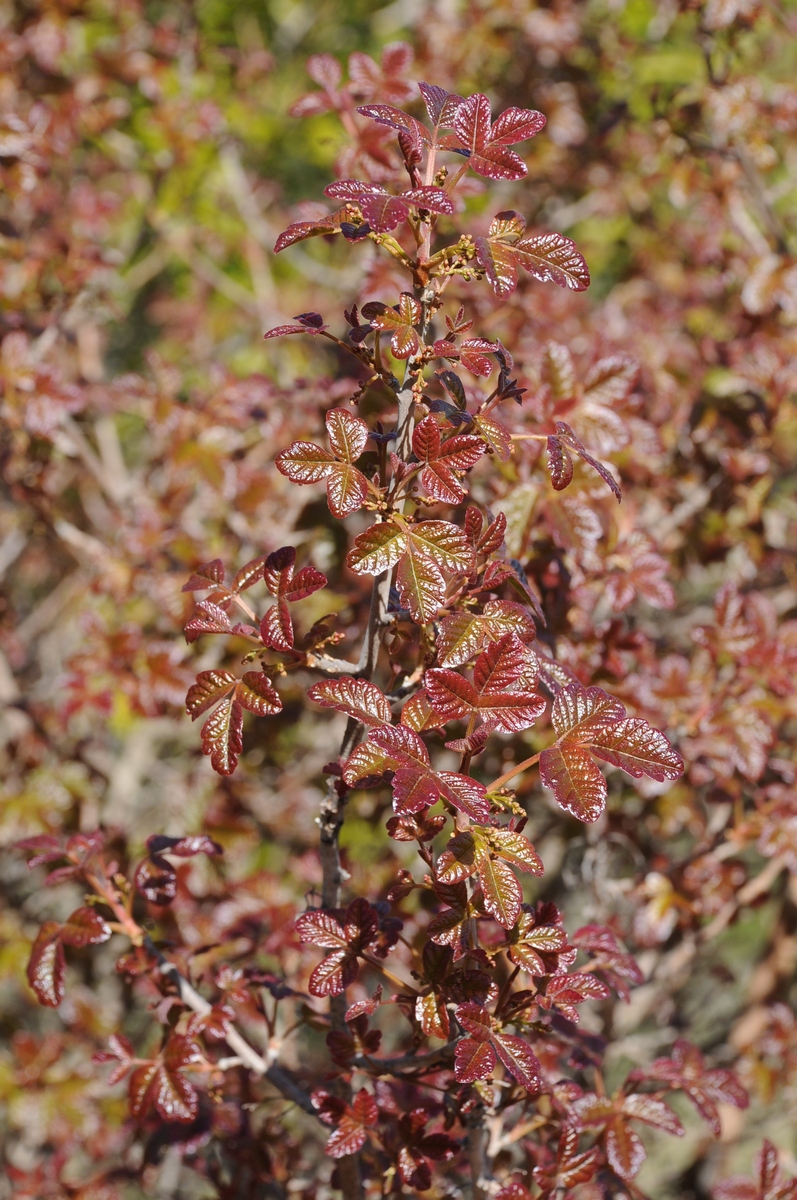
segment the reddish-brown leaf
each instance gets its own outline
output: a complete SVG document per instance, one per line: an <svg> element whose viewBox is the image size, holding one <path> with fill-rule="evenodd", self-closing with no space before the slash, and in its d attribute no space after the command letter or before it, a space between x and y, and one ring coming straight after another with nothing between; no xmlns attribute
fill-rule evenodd
<svg viewBox="0 0 797 1200"><path fill-rule="evenodd" d="M61 940L64 944L75 947L82 947L104 943L111 937L112 931L109 925L93 907L83 906L74 911L67 919L61 930Z"/></svg>
<svg viewBox="0 0 797 1200"><path fill-rule="evenodd" d="M322 707L335 709L360 722L367 727L392 724L392 716L389 702L382 691L374 684L366 680L344 677L318 682L308 689L308 697Z"/></svg>
<svg viewBox="0 0 797 1200"><path fill-rule="evenodd" d="M41 927L32 948L26 972L28 982L41 1005L56 1008L64 998L65 959L61 938L61 927L57 922L47 921Z"/></svg>
<svg viewBox="0 0 797 1200"><path fill-rule="evenodd" d="M526 1041L517 1036L494 1032L492 1036L492 1045L499 1059L512 1077L531 1093L538 1093L542 1087L542 1069L539 1061Z"/></svg>
<svg viewBox="0 0 797 1200"><path fill-rule="evenodd" d="M506 147L534 136L545 125L545 116L533 110L508 108L493 124L488 97L477 92L458 104L453 115L454 134L441 139L440 148L456 150L465 154L472 169L478 174L491 179L520 179L528 172L522 159Z"/></svg>
<svg viewBox="0 0 797 1200"><path fill-rule="evenodd" d="M195 684L191 686L186 696L186 708L193 721L224 697L230 693L237 683L236 677L230 672L225 670L211 670L201 672L197 675Z"/></svg>
<svg viewBox="0 0 797 1200"><path fill-rule="evenodd" d="M481 862L479 868L479 876L483 892L485 909L501 925L506 929L512 929L520 913L523 896L519 882L508 864L502 860L486 855Z"/></svg>
<svg viewBox="0 0 797 1200"><path fill-rule="evenodd" d="M492 1075L496 1062L496 1055L489 1041L478 1041L472 1038L465 1038L457 1043L455 1054L455 1076L458 1082L469 1083L488 1078Z"/></svg>
<svg viewBox="0 0 797 1200"><path fill-rule="evenodd" d="M203 753L209 756L214 770L220 775L231 775L235 770L242 747L243 710L234 696L228 694L205 722L201 732L201 741Z"/></svg>
<svg viewBox="0 0 797 1200"><path fill-rule="evenodd" d="M129 1089L131 1116L138 1118L144 1117L149 1109L153 1108L164 1121L187 1123L193 1121L198 1111L198 1096L196 1090L182 1074L182 1068L202 1059L196 1048L187 1038L172 1035L160 1057L136 1068L131 1075Z"/></svg>
<svg viewBox="0 0 797 1200"><path fill-rule="evenodd" d="M248 711L262 716L275 714L281 711L283 706L279 695L274 688L270 679L264 672L245 672L241 680L237 682L235 697L238 704Z"/></svg>

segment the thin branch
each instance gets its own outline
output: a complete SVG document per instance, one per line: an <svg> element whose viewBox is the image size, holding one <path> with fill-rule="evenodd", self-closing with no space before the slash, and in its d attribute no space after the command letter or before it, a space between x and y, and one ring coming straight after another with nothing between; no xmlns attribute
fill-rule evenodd
<svg viewBox="0 0 797 1200"><path fill-rule="evenodd" d="M229 1026L225 1034L225 1040L239 1061L255 1074L266 1079L286 1098L310 1115L319 1118L309 1094L294 1081L283 1068L269 1062L258 1053L234 1027ZM181 973L175 965L163 955L149 938L145 938L143 943L147 951L157 962L160 973L173 982L183 1003L199 1015L207 1015L212 1009L211 1005Z"/></svg>
<svg viewBox="0 0 797 1200"><path fill-rule="evenodd" d="M376 1059L363 1055L356 1056L352 1061L353 1065L375 1076L392 1075L403 1072L412 1073L425 1071L449 1060L452 1056L459 1038L421 1056L411 1053L388 1059Z"/></svg>

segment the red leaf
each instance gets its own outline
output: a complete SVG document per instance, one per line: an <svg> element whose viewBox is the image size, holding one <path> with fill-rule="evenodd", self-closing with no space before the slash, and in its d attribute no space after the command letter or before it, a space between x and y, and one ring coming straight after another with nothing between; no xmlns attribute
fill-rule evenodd
<svg viewBox="0 0 797 1200"><path fill-rule="evenodd" d="M560 491L568 487L573 478L573 465L572 460L559 439L554 436L549 436L547 440L548 466L552 484L555 490Z"/></svg>
<svg viewBox="0 0 797 1200"><path fill-rule="evenodd" d="M536 1093L541 1090L543 1081L541 1064L527 1043L519 1037L502 1033L493 1033L492 1044L496 1054L512 1077L531 1093Z"/></svg>
<svg viewBox="0 0 797 1200"><path fill-rule="evenodd" d="M311 565L307 565L294 574L291 572L287 578L281 580L282 592L280 597L291 603L293 603L306 598L327 585L327 577Z"/></svg>
<svg viewBox="0 0 797 1200"><path fill-rule="evenodd" d="M104 943L110 938L112 932L110 927L94 908L86 906L74 911L67 919L61 930L61 939L64 944L76 947L82 947Z"/></svg>
<svg viewBox="0 0 797 1200"><path fill-rule="evenodd" d="M189 1039L172 1035L160 1057L135 1069L131 1075L129 1091L131 1115L141 1119L152 1106L164 1121L186 1123L193 1121L198 1113L198 1098L196 1090L183 1076L180 1068L200 1060L200 1056Z"/></svg>
<svg viewBox="0 0 797 1200"><path fill-rule="evenodd" d="M302 942L308 942L319 947L334 949L347 948L348 944L346 938L344 928L333 913L319 909L309 911L302 914L296 919L295 928Z"/></svg>
<svg viewBox="0 0 797 1200"><path fill-rule="evenodd" d="M350 464L355 462L364 451L369 434L369 430L365 421L345 409L337 408L327 412L325 422L332 451L339 460Z"/></svg>
<svg viewBox="0 0 797 1200"><path fill-rule="evenodd" d="M471 876L477 871L488 853L488 847L482 833L476 829L471 828L455 835L449 842L446 848L439 857L437 865L437 879L446 884L454 884L462 881Z"/></svg>
<svg viewBox="0 0 797 1200"><path fill-rule="evenodd" d="M274 253L278 253L297 242L313 237L320 236L333 235L340 232L340 221L331 216L320 220L301 221L293 223L279 235L274 247Z"/></svg>
<svg viewBox="0 0 797 1200"><path fill-rule="evenodd" d="M283 706L279 695L274 688L269 677L262 672L251 672L246 672L236 686L235 697L238 704L245 709L257 715L270 715L280 712Z"/></svg>
<svg viewBox="0 0 797 1200"><path fill-rule="evenodd" d="M540 779L544 786L552 790L557 803L566 811L584 822L592 822L598 819L605 806L607 791L605 779L588 752L580 745L564 740L554 746L543 751L540 758Z"/></svg>
<svg viewBox="0 0 797 1200"><path fill-rule="evenodd" d="M165 835L151 835L146 842L147 850L151 855L162 854L167 854L183 858L193 857L199 854L205 854L212 857L221 855L224 851L221 846L206 835L191 835L180 837L172 837Z"/></svg>
<svg viewBox="0 0 797 1200"><path fill-rule="evenodd" d="M415 1018L419 1023L425 1035L444 1039L448 1039L450 1032L450 1021L445 1002L433 991L424 996L418 996L415 1007Z"/></svg>
<svg viewBox="0 0 797 1200"><path fill-rule="evenodd" d="M431 136L428 130L415 118L401 110L386 104L370 104L358 107L357 112L379 123L409 134L420 140L425 145L430 144Z"/></svg>
<svg viewBox="0 0 797 1200"><path fill-rule="evenodd" d="M511 868L500 859L494 859L487 854L480 864L479 875L484 897L484 906L488 913L504 928L511 929L517 920L521 910L522 898L522 890Z"/></svg>
<svg viewBox="0 0 797 1200"><path fill-rule="evenodd" d="M268 609L261 620L260 629L260 635L267 647L277 650L283 651L291 649L294 644L294 633L292 620L286 599L280 598L277 603Z"/></svg>
<svg viewBox="0 0 797 1200"><path fill-rule="evenodd" d="M61 927L57 922L48 921L41 927L33 945L26 972L27 980L41 1005L56 1008L64 998L65 961L63 947L61 943Z"/></svg>
<svg viewBox="0 0 797 1200"><path fill-rule="evenodd" d="M551 716L554 727L559 736L570 735L580 743L588 743L592 735L610 727L626 715L623 705L599 687L584 688L578 684L571 684L558 691L554 699Z"/></svg>
<svg viewBox="0 0 797 1200"><path fill-rule="evenodd" d="M197 605L184 630L186 642L192 643L203 633L232 633L232 626L228 615L223 608L208 599Z"/></svg>
<svg viewBox="0 0 797 1200"><path fill-rule="evenodd" d="M654 1096L634 1093L626 1097L623 1103L623 1112L627 1115L674 1136L684 1136L684 1130L679 1118L665 1102Z"/></svg>
<svg viewBox="0 0 797 1200"><path fill-rule="evenodd" d="M624 1180L631 1181L635 1177L647 1157L643 1144L637 1134L626 1125L622 1117L617 1116L606 1129L605 1139L608 1162L615 1172Z"/></svg>
<svg viewBox="0 0 797 1200"><path fill-rule="evenodd" d="M133 880L135 888L151 903L160 906L167 906L173 901L177 893L177 884L176 873L167 860L157 854L153 854L141 861L134 873Z"/></svg>
<svg viewBox="0 0 797 1200"><path fill-rule="evenodd" d="M231 672L224 670L201 671L197 676L196 681L189 690L186 696L186 709L194 720L228 694L235 686L237 682L236 678Z"/></svg>
<svg viewBox="0 0 797 1200"><path fill-rule="evenodd" d="M310 994L319 997L341 994L357 977L358 971L356 956L352 954L347 950L340 950L326 957L314 970L311 975L308 986Z"/></svg>
<svg viewBox="0 0 797 1200"><path fill-rule="evenodd" d="M201 564L197 567L181 590L185 592L214 588L223 583L225 571L223 562L218 558L209 562Z"/></svg>
<svg viewBox="0 0 797 1200"><path fill-rule="evenodd" d="M346 561L351 570L358 574L378 575L396 564L405 550L407 536L401 527L389 520L371 525L368 529L355 537L353 548L347 554Z"/></svg>
<svg viewBox="0 0 797 1200"><path fill-rule="evenodd" d="M368 727L391 724L392 716L389 702L380 689L375 685L365 680L344 677L323 681L312 685L308 690L308 697L323 707L337 710Z"/></svg>
<svg viewBox="0 0 797 1200"><path fill-rule="evenodd" d="M578 292L589 286L590 278L586 263L571 240L560 233L524 234L525 224L519 214L509 211L498 214L491 225L487 237L476 238L476 257L497 296L504 298L513 292L517 284L519 266L541 282L552 282Z"/></svg>
<svg viewBox="0 0 797 1200"><path fill-rule="evenodd" d="M205 723L201 732L201 741L203 753L210 756L211 766L220 775L231 775L237 766L238 758L242 750L242 733L243 713L240 705L233 696L226 696Z"/></svg>
<svg viewBox="0 0 797 1200"><path fill-rule="evenodd" d="M671 746L666 737L643 720L627 718L614 724L608 729L595 731L590 740L590 748L597 757L624 770L637 779L645 775L659 781L678 778L683 772L683 759Z"/></svg>
<svg viewBox="0 0 797 1200"><path fill-rule="evenodd" d="M299 441L295 441L285 450L279 452L275 459L275 465L280 472L292 481L301 484L315 483L326 478L335 460L332 454L313 443Z"/></svg>
<svg viewBox="0 0 797 1200"><path fill-rule="evenodd" d="M282 325L272 328L263 335L265 340L277 337L287 336L299 334L307 334L316 335L329 327L325 324L317 325L309 324L286 325ZM300 240L297 237L292 240ZM284 239L285 234L281 235ZM281 245L280 249L285 247ZM275 245L275 253L277 248Z"/></svg>
<svg viewBox="0 0 797 1200"><path fill-rule="evenodd" d="M395 308L378 302L371 302L363 306L363 313L376 330L391 332L391 350L396 358L405 359L417 353L420 348L420 339L414 327L420 323L422 316L422 309L418 300L410 293L401 293L399 305Z"/></svg>
<svg viewBox="0 0 797 1200"><path fill-rule="evenodd" d="M482 94L477 93L469 97L457 106L453 119L454 136L443 138L439 144L445 149L461 149L467 152L469 164L476 173L491 179L519 179L527 173L526 166L517 154L505 147L515 142L528 139L544 126L546 118L532 110L509 109L492 125L489 100Z"/></svg>
<svg viewBox="0 0 797 1200"><path fill-rule="evenodd" d="M587 452L586 448L571 428L564 422L556 421L557 439L562 445L566 446L591 466L609 486L619 503L622 498L621 490L610 471L600 462Z"/></svg>
<svg viewBox="0 0 797 1200"><path fill-rule="evenodd" d="M471 1038L466 1038L458 1042L455 1051L455 1076L458 1082L469 1083L488 1078L492 1075L496 1062L495 1053L490 1043L486 1041L478 1041Z"/></svg>
<svg viewBox="0 0 797 1200"><path fill-rule="evenodd" d="M414 539L408 537L404 553L399 562L396 577L396 583L402 605L408 609L413 619L420 624L425 624L430 621L437 615L445 600L445 581L437 564L419 549Z"/></svg>
<svg viewBox="0 0 797 1200"><path fill-rule="evenodd" d="M542 875L544 871L543 864L533 845L523 834L507 829L491 829L488 835L490 843L498 855L523 871L537 875Z"/></svg>
<svg viewBox="0 0 797 1200"><path fill-rule="evenodd" d="M535 625L521 605L511 601L489 600L480 615L469 610L458 611L443 619L437 639L441 665L450 667L457 666L468 661L488 644L499 639L507 632L515 632L525 641L530 641L535 635Z"/></svg>

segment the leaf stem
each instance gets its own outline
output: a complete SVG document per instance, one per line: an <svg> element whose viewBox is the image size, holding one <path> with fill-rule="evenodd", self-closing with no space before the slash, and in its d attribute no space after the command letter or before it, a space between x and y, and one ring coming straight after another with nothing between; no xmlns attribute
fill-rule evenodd
<svg viewBox="0 0 797 1200"><path fill-rule="evenodd" d="M497 791L518 774L537 763L541 756L541 752L532 756L518 764L500 776L487 787L488 793Z"/></svg>

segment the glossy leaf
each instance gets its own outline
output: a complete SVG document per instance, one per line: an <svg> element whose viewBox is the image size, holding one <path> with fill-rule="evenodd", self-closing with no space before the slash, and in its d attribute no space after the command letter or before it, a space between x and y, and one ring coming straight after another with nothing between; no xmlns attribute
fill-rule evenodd
<svg viewBox="0 0 797 1200"><path fill-rule="evenodd" d="M58 1007L64 997L65 960L61 937L61 927L57 922L47 921L41 927L32 948L26 972L27 979L40 1004L47 1007Z"/></svg>
<svg viewBox="0 0 797 1200"><path fill-rule="evenodd" d="M109 925L100 915L95 908L84 906L74 911L67 919L61 929L61 941L66 945L80 948L91 945L101 944L110 939L112 931Z"/></svg>
<svg viewBox="0 0 797 1200"><path fill-rule="evenodd" d="M243 748L242 736L243 714L242 707L232 695L227 695L206 721L201 732L201 740L203 753L209 756L214 770L220 775L231 775L234 771Z"/></svg>
<svg viewBox="0 0 797 1200"><path fill-rule="evenodd" d="M196 1117L198 1110L198 1094L193 1085L187 1080L182 1072L184 1067L199 1061L200 1057L195 1047L188 1039L172 1034L160 1057L134 1069L130 1078L129 1093L131 1115L135 1118L143 1118L151 1107L166 1122L189 1123Z"/></svg>
<svg viewBox="0 0 797 1200"><path fill-rule="evenodd" d="M389 702L380 689L366 680L343 677L336 679L326 680L312 685L308 690L308 697L321 706L339 711L369 727L392 724L392 715Z"/></svg>
<svg viewBox="0 0 797 1200"><path fill-rule="evenodd" d="M460 102L453 116L454 134L441 139L440 146L445 149L454 149L465 154L472 169L478 174L490 179L519 179L528 173L525 164L517 154L505 147L534 136L545 124L545 116L533 110L509 108L492 123L489 100L484 94L477 93Z"/></svg>

